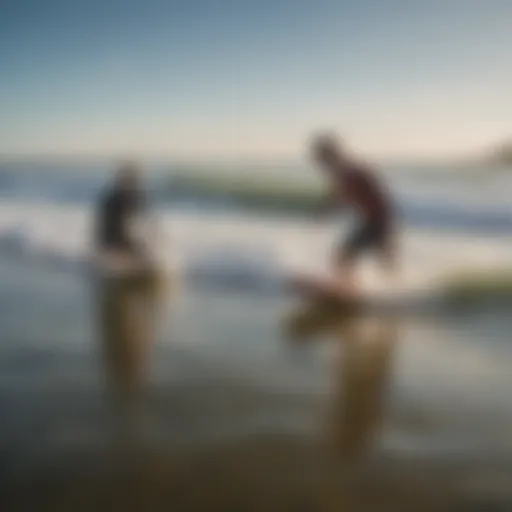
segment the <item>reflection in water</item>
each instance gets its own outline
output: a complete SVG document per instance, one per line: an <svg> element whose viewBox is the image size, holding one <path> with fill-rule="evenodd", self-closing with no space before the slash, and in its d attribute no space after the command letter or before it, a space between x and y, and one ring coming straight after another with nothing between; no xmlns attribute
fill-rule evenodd
<svg viewBox="0 0 512 512"><path fill-rule="evenodd" d="M111 280L100 283L98 289L98 324L102 350L107 393L117 425L124 432L128 432L135 427L140 418L144 386L148 375L148 365L155 334L157 306L159 302L161 287L160 277L153 272L148 272L143 275L133 276L121 279Z"/></svg>
<svg viewBox="0 0 512 512"><path fill-rule="evenodd" d="M393 345L396 338L396 326L389 320L379 320L376 325L367 325L361 320L343 323L338 330L339 339L343 344L343 352L339 354L336 362L339 366L339 371L335 372L333 387L334 413L332 419L333 452L345 466L352 465L363 457L378 434L383 413L383 405L390 372L390 364ZM371 332L364 332L369 326Z"/></svg>
<svg viewBox="0 0 512 512"><path fill-rule="evenodd" d="M295 341L314 340L326 335L334 351L330 406L327 424L327 454L328 470L326 478L326 510L350 509L352 505L350 501L352 477L357 466L369 452L378 435L384 411L383 406L390 374L390 370L393 348L398 335L397 321L387 318L370 319L345 314L338 308L323 305L306 308L290 318L287 325L290 338Z"/></svg>

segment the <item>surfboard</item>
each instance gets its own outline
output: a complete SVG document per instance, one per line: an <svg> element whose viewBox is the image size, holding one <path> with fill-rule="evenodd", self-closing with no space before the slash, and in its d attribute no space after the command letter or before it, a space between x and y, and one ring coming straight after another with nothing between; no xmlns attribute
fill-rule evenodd
<svg viewBox="0 0 512 512"><path fill-rule="evenodd" d="M299 299L301 304L314 308L321 317L329 316L336 312L340 315L359 315L424 316L440 316L477 310L482 307L509 307L512 300L512 279L506 280L506 274L502 272L491 276L487 273L483 276L475 273L434 280L423 283L405 283L397 288L389 288L378 291L363 291L356 296L350 293L339 284L327 277L302 275L293 277L290 282L294 297Z"/></svg>
<svg viewBox="0 0 512 512"><path fill-rule="evenodd" d="M282 321L282 329L283 333L287 338L295 341L308 339L312 336L316 336L326 332L330 332L355 316L349 310L324 303L318 303L312 302L309 304L303 304L293 309L286 314Z"/></svg>
<svg viewBox="0 0 512 512"><path fill-rule="evenodd" d="M304 299L319 302L337 303L346 307L357 307L364 303L364 294L358 294L356 295L334 279L317 276L307 275L294 276L288 283L294 292Z"/></svg>
<svg viewBox="0 0 512 512"><path fill-rule="evenodd" d="M370 314L383 315L424 315L440 311L445 305L445 299L441 290L430 287L405 287L401 289L389 289L381 291L362 291L356 295L331 278L311 275L299 275L291 278L289 282L289 288L303 306L312 307L315 312L315 316L326 317L366 315Z"/></svg>

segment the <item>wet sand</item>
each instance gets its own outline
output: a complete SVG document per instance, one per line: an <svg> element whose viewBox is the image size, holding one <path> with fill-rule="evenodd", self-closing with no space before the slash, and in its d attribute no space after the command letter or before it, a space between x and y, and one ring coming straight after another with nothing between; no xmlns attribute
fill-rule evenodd
<svg viewBox="0 0 512 512"><path fill-rule="evenodd" d="M192 450L180 449L136 456L124 454L122 461L113 462L114 457L83 456L68 462L68 466L9 486L5 510L173 510L194 511L211 510L246 511L332 511L345 509L367 511L419 510L423 511L448 510L510 510L510 502L496 495L496 489L470 491L464 476L464 468L422 463L406 463L390 460L377 461L355 474L343 472L326 471L315 447L288 437L272 437L256 436L246 440L198 447Z"/></svg>
<svg viewBox="0 0 512 512"><path fill-rule="evenodd" d="M173 330L173 304L166 314L161 340L151 328L153 306L146 287L127 286L88 296L96 313L73 319L77 337L87 335L90 344L50 345L51 326L65 323L60 312L65 304L84 304L84 294L62 292L45 311L48 327L40 325L41 339L30 344L33 331L26 335L24 353L14 346L0 353L0 411L4 420L0 430L2 511L128 510L225 511L449 511L512 510L512 456L505 448L499 453L463 453L437 456L406 447L398 449L389 444L389 419L400 361L404 324L384 321L367 324L347 318L322 318L303 311L302 318L268 314L275 307L259 303L259 308L217 296L188 297L176 320L185 328ZM311 369L282 383L290 362L299 356L309 368L311 354L328 348L327 362L316 375ZM0 306L7 308L5 299L24 301L44 296L44 290L55 289L51 282L3 296ZM252 345L272 332L276 336L263 347ZM316 377L322 392L316 392L311 386ZM223 306L227 315L225 324L219 321ZM40 318L34 313L26 322L36 322ZM80 328L93 321L88 333ZM426 438L433 437L426 422Z"/></svg>

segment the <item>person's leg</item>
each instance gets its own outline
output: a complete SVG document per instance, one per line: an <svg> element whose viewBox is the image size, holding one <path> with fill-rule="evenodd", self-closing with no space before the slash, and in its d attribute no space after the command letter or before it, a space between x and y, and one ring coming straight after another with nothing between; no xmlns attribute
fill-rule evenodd
<svg viewBox="0 0 512 512"><path fill-rule="evenodd" d="M398 278L399 272L398 249L396 235L395 233L386 233L382 238L379 248L379 257L381 265L387 279L394 281Z"/></svg>
<svg viewBox="0 0 512 512"><path fill-rule="evenodd" d="M354 294L358 291L358 286L356 276L356 265L353 257L342 250L337 249L334 256L333 269L334 277L337 284L341 289L346 290L347 293Z"/></svg>
<svg viewBox="0 0 512 512"><path fill-rule="evenodd" d="M357 296L360 291L359 284L357 278L357 262L364 250L367 244L369 232L367 226L363 226L357 228L347 239L341 246L337 248L334 255L333 268L334 277L339 286L350 295Z"/></svg>
<svg viewBox="0 0 512 512"><path fill-rule="evenodd" d="M356 296L361 292L356 273L358 260L363 256L366 251L378 251L381 262L389 277L395 273L396 265L396 252L394 242L394 238L386 227L386 226L378 222L369 221L356 229L348 238L341 248L337 251L334 264L334 270L337 281L347 292Z"/></svg>

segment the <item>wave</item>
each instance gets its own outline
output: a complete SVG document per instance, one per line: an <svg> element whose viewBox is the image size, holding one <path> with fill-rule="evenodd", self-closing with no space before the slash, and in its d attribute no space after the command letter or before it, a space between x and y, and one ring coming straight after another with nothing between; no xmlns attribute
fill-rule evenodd
<svg viewBox="0 0 512 512"><path fill-rule="evenodd" d="M159 207L192 211L254 213L267 216L305 218L312 216L316 211L320 202L323 187L321 181L303 171L284 175L267 171L253 174L216 172L176 170L171 176L163 172L153 173L148 177L148 191L154 203ZM512 210L508 199L506 182L466 183L460 180L448 184L441 179L422 181L411 176L398 178L390 174L390 186L396 199L397 207L405 224L415 228L430 228L500 235L512 234ZM6 200L53 202L61 204L91 206L96 199L107 178L106 172L93 169L89 172L75 172L61 169L52 171L15 172L7 170L0 173L0 196Z"/></svg>
<svg viewBox="0 0 512 512"><path fill-rule="evenodd" d="M171 202L178 202L210 209L237 209L257 212L301 216L308 216L315 214L322 199L321 187L317 184L300 182L294 183L271 180L255 180L209 177L190 177L176 176L170 180L162 196ZM403 183L394 185L394 192L397 199L397 208L405 224L418 228L433 227L438 229L485 233L494 235L512 233L512 211L508 202L497 206L479 203L474 200L463 202L459 191L451 196L455 198L450 200L447 193L422 193L409 185Z"/></svg>
<svg viewBox="0 0 512 512"><path fill-rule="evenodd" d="M284 285L287 275L285 269L280 269L273 261L253 261L256 255L252 253L245 255L239 251L235 252L216 250L196 258L190 258L186 266L179 269L174 269L187 284L205 291L228 292L246 292L259 295L280 295L285 289ZM0 256L3 261L9 261L25 265L33 265L42 270L77 277L93 277L96 272L93 265L87 256L61 252L56 248L34 246L23 232L14 230L9 232L0 234Z"/></svg>
<svg viewBox="0 0 512 512"><path fill-rule="evenodd" d="M172 248L165 244L161 247L156 248L155 255L163 269L177 272L190 283L206 289L225 290L249 290L269 293L278 291L286 273L278 254L270 248L260 244L245 246L237 244L235 240L205 240L203 236L194 237L186 236L187 228L178 247L173 239ZM31 211L24 209L4 209L0 229L0 256L1 260L33 265L46 270L76 276L90 276L93 269L89 256L90 252L88 244L89 233L85 211L55 207L45 212L36 207Z"/></svg>
<svg viewBox="0 0 512 512"><path fill-rule="evenodd" d="M325 273L328 268L328 257L335 234L332 228L295 220L269 220L256 217L227 214L207 215L202 212L181 212L162 213L161 228L164 235L155 253L162 268L177 272L189 284L205 289L221 291L242 291L272 296L282 294L289 276L297 272ZM0 202L0 258L35 265L48 270L80 276L89 271L89 210L85 207L13 202ZM486 269L510 267L512 256L512 243L507 243L505 239L487 240L448 233L430 232L423 234L409 231L405 233L403 283L405 289L417 289L444 276L461 273L461 267ZM470 302L465 298L494 294L492 286L475 287L473 279L469 292L466 286L456 297L463 297L462 302ZM375 269L366 263L362 270L366 286L377 291L383 287Z"/></svg>

